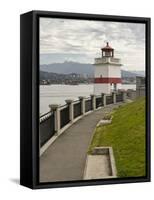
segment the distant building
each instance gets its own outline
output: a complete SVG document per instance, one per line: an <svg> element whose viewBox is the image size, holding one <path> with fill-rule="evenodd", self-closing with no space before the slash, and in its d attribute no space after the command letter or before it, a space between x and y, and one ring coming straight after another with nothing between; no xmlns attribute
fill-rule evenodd
<svg viewBox="0 0 154 200"><path fill-rule="evenodd" d="M138 97L145 96L145 77L140 76L136 76L136 90L127 89L129 90L127 90L127 94L128 98L132 99L133 100L137 98Z"/></svg>
<svg viewBox="0 0 154 200"><path fill-rule="evenodd" d="M94 94L99 94L103 93L110 94L113 90L116 91L119 89L121 89L121 82L122 84L121 75L121 65L120 59L114 57L114 50L111 46L110 48L108 41L105 47L101 49L102 53L102 57L100 58L95 58L95 62L94 65L95 69L94 82Z"/></svg>
<svg viewBox="0 0 154 200"><path fill-rule="evenodd" d="M44 85L48 85L49 84L49 80L41 80L41 84Z"/></svg>
<svg viewBox="0 0 154 200"><path fill-rule="evenodd" d="M145 96L145 77L137 76L136 77L136 97Z"/></svg>

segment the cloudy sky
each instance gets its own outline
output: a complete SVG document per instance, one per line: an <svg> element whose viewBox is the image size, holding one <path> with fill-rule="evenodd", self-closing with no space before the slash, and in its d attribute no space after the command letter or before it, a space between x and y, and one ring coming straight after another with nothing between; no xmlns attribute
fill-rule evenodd
<svg viewBox="0 0 154 200"><path fill-rule="evenodd" d="M45 18L40 18L40 64L47 64L57 62L72 61L84 63L89 63L93 64L96 57L101 57L101 53L100 48L105 46L107 41L109 42L111 46L115 49L115 57L120 58L123 64L122 68L126 70L134 71L135 70L145 70L145 24L128 23L112 22L107 22L87 20L73 20L67 19Z"/></svg>

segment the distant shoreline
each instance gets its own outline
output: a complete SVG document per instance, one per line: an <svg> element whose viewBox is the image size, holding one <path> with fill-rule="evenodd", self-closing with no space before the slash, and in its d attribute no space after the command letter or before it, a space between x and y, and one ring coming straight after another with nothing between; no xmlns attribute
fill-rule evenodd
<svg viewBox="0 0 154 200"><path fill-rule="evenodd" d="M68 85L72 86L83 85L92 85L95 83L87 83L73 84L66 84L58 83L60 84L56 83L51 83L53 84L39 84L39 86L45 86L58 85L67 85L70 86ZM136 83L122 83L122 85L136 85Z"/></svg>
<svg viewBox="0 0 154 200"><path fill-rule="evenodd" d="M68 99L78 100L79 96L89 97L91 93L92 94L93 94L94 88L94 84L83 84L75 85L57 84L54 84L50 85L40 85L39 89L40 91L40 113L43 114L49 111L49 104L58 104L63 105L66 103L65 100ZM136 89L136 84L122 84L122 89L128 90L129 89L137 90Z"/></svg>

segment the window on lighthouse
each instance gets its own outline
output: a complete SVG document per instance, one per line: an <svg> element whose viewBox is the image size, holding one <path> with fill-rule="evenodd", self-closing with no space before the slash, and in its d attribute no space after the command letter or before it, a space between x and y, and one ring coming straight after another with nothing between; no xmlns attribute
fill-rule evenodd
<svg viewBox="0 0 154 200"><path fill-rule="evenodd" d="M111 52L110 51L106 51L105 54L106 57L110 57L111 56Z"/></svg>

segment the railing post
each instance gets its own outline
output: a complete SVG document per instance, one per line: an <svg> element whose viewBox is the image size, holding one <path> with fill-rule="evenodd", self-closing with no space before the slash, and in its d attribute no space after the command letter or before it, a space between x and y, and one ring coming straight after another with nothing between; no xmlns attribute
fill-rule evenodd
<svg viewBox="0 0 154 200"><path fill-rule="evenodd" d="M59 105L57 104L53 104L49 105L49 106L52 112L54 112L55 127L55 134L57 134L57 136L60 132L60 112Z"/></svg>
<svg viewBox="0 0 154 200"><path fill-rule="evenodd" d="M113 91L115 92L112 92L113 102L113 104L116 104L116 96L117 92Z"/></svg>
<svg viewBox="0 0 154 200"><path fill-rule="evenodd" d="M106 95L107 94L103 93L101 94L102 98L104 107L105 105L106 107Z"/></svg>
<svg viewBox="0 0 154 200"><path fill-rule="evenodd" d="M79 99L81 102L81 112L83 116L85 113L85 97L81 96L80 95Z"/></svg>
<svg viewBox="0 0 154 200"><path fill-rule="evenodd" d="M64 101L68 104L69 108L69 115L70 123L73 123L74 117L74 113L73 100L72 99L68 99Z"/></svg>
<svg viewBox="0 0 154 200"><path fill-rule="evenodd" d="M127 96L127 95L126 91L122 91L122 96L123 102L126 102Z"/></svg>
<svg viewBox="0 0 154 200"><path fill-rule="evenodd" d="M93 94L89 95L91 96L93 111L94 110L96 109L96 96Z"/></svg>

